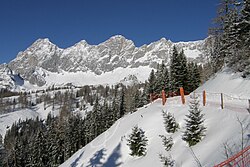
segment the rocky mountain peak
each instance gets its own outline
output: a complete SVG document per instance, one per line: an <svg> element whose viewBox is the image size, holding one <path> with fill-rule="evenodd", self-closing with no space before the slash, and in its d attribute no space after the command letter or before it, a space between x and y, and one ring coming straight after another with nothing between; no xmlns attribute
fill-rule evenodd
<svg viewBox="0 0 250 167"><path fill-rule="evenodd" d="M120 46L127 47L125 46L132 45L130 46L135 47L134 42L131 40L125 38L124 36L120 35L117 35L113 36L107 40L100 44L102 45L106 45L107 47Z"/></svg>
<svg viewBox="0 0 250 167"><path fill-rule="evenodd" d="M84 47L89 46L89 45L86 40L82 40L80 41L73 46L81 47Z"/></svg>
<svg viewBox="0 0 250 167"><path fill-rule="evenodd" d="M48 46L46 47L53 46L57 46L51 42L48 38L40 38L36 40L31 46L32 47L43 47Z"/></svg>

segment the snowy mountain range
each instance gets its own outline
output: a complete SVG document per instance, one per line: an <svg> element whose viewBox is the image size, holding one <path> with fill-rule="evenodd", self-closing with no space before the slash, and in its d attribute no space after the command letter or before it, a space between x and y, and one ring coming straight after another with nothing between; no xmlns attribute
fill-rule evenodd
<svg viewBox="0 0 250 167"><path fill-rule="evenodd" d="M111 84L119 82L128 82L130 78L134 82L142 82L146 80L152 68L156 68L157 64L163 61L168 64L170 60L170 56L174 45L180 50L183 49L189 60L193 60L203 64L206 60L206 54L210 47L211 38L207 38L204 40L189 42L182 42L174 43L164 38L152 43L138 47L131 41L120 35L116 35L105 41L97 45L90 45L84 40L83 40L68 48L64 49L60 48L51 42L47 38L43 39L39 39L24 51L18 53L17 57L9 63L7 64L0 65L0 87L6 87L12 89L16 88L18 85L26 88L39 87L43 87L53 85L62 85L71 84L75 85L94 84ZM13 78L14 74L19 74L23 79L23 85L19 85ZM143 76L139 75L142 70L144 72Z"/></svg>

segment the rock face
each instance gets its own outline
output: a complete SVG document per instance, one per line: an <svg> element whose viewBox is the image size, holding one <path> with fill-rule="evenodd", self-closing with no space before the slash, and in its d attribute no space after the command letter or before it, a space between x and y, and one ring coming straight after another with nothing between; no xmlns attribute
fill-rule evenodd
<svg viewBox="0 0 250 167"><path fill-rule="evenodd" d="M187 55L188 59L199 60L203 60L209 45L207 45L207 39L193 42L182 42L174 43L164 38L161 39L148 45L144 45L140 47L136 47L133 42L120 35L117 35L98 45L90 45L84 40L77 43L75 45L65 49L61 49L47 39L39 39L36 41L28 48L24 51L18 53L17 57L8 64L9 68L19 74L23 78L31 83L42 87L46 82L44 78L46 75L46 70L55 73L59 73L63 71L72 72L76 72L80 71L85 72L93 72L98 75L108 72L120 67L125 68L136 68L140 66L148 66L154 68L160 63L163 61L169 63L170 56L172 52L173 45L176 45L177 49L184 49L184 53Z"/></svg>
<svg viewBox="0 0 250 167"><path fill-rule="evenodd" d="M17 85L15 84L22 85L23 85L24 81L19 75L19 74L12 73L14 72L9 68L7 64L1 64L0 67L0 89L10 89L15 87Z"/></svg>

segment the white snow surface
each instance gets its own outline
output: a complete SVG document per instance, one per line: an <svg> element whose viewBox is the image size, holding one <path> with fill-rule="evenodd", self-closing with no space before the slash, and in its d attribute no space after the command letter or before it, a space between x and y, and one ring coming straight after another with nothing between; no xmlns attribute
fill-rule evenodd
<svg viewBox="0 0 250 167"><path fill-rule="evenodd" d="M180 97L168 98L165 106L162 106L161 100L157 100L151 104L139 109L136 113L128 114L119 120L110 128L77 152L60 167L66 167L70 166L75 167L100 166L113 167L117 166L128 167L143 167L162 166L159 157L160 153L171 156L175 161L175 166L190 167L197 166L194 158L188 146L182 139L182 135L185 129L185 119L189 108L188 104L189 100L189 96L186 97L187 103L184 105L181 104ZM195 91L202 104L202 91L206 89L207 95L207 101L206 106L201 106L202 111L205 115L205 127L207 127L206 136L196 145L192 147L195 154L204 167L209 167L218 164L226 159L224 154L223 143L227 142L231 145L240 143L240 126L236 119L239 118L243 123L245 127L250 121L250 115L248 111L248 99L250 99L250 80L241 78L239 74L233 73L226 69L212 78ZM130 151L126 139L136 124L143 129L148 139L147 154L143 157L133 157L129 155ZM172 113L180 125L180 129L175 134L166 134L163 123L162 110ZM163 148L161 139L158 135L163 135L172 136L174 141L174 145L171 151L167 152ZM220 97L220 93L224 93L224 109L221 109ZM250 129L247 129L244 139L248 139L247 134L250 134ZM235 154L239 151L235 149Z"/></svg>
<svg viewBox="0 0 250 167"><path fill-rule="evenodd" d="M157 100L151 104L139 109L136 113L128 114L119 120L109 129L77 152L59 167L85 167L89 166L104 167L102 166L111 167L121 166L124 167L143 167L162 166L158 156L161 152L166 155L170 155L175 161L176 166L188 167L197 166L188 146L181 138L184 130L185 130L185 115L188 114L188 105L182 105L179 97L177 97L168 99L166 105L162 107L161 100ZM250 121L250 114L245 110L238 112L227 109L222 110L216 106L212 105L201 107L202 111L205 115L205 125L207 129L206 135L201 142L191 148L202 163L202 166L209 167L219 163L225 159L223 151L223 142L240 142L240 127L237 121L237 117L244 121L245 124ZM126 139L135 125L137 125L144 130L148 139L147 154L142 157L133 157L129 155L130 151ZM180 125L179 131L173 134L167 134L164 128L162 113L162 110L172 113ZM167 153L163 148L161 139L159 135L173 136L174 144L172 150Z"/></svg>
<svg viewBox="0 0 250 167"><path fill-rule="evenodd" d="M0 115L0 134L4 137L5 135L7 130L11 127L13 123L18 122L19 118L21 120L32 119L36 119L36 117L39 117L41 119L46 119L48 114L50 113L54 114L58 114L58 112L53 112L51 106L44 110L43 105L43 103L40 104L33 108L27 109L23 109L5 114Z"/></svg>
<svg viewBox="0 0 250 167"><path fill-rule="evenodd" d="M41 90L45 89L50 86L54 85L58 87L59 86L63 86L67 84L71 84L76 86L91 85L112 85L120 83L122 83L126 85L131 85L135 83L145 82L147 80L152 68L151 68L147 66L141 66L137 68L124 68L120 67L110 72L102 73L101 75L97 75L94 73L89 71L87 72L74 72L76 73L70 72L62 71L59 73L55 73L42 69L43 72L46 73L45 79L46 81L46 85L39 87L40 86L30 84L28 81L24 81L24 84L20 87L19 87L14 90L20 90L23 88L29 90ZM136 80L133 80L123 81L127 78L129 78L129 76L135 76Z"/></svg>
<svg viewBox="0 0 250 167"><path fill-rule="evenodd" d="M49 74L45 77L46 83L59 85L63 85L66 83L71 83L74 85L80 86L85 85L101 85L110 84L110 85L118 83L123 79L128 76L130 75L134 75L137 77L138 81L143 82L147 79L151 70L152 69L146 66L140 66L142 67L134 68L122 68L120 67L110 72L103 73L102 75L96 75L95 73L91 72L78 72L74 73L68 72L58 73L60 74L48 72Z"/></svg>
<svg viewBox="0 0 250 167"><path fill-rule="evenodd" d="M233 97L246 99L250 99L250 78L245 78L247 79L242 78L240 73L236 73L227 68L226 67L223 71L218 73L206 82L195 91L197 92L201 92L204 90L211 93L223 93L228 94L228 95Z"/></svg>
<svg viewBox="0 0 250 167"><path fill-rule="evenodd" d="M187 95L187 104L181 105L180 97L168 98L166 106L162 106L160 99L140 109L135 113L129 114L120 119L110 128L76 153L64 163L60 167L66 167L71 166L75 167L94 166L98 167L101 166L112 167L116 166L129 167L141 167L162 166L158 156L161 153L172 156L175 161L176 166L189 167L197 166L186 143L181 139L185 126L185 117L188 113L188 104L189 98ZM248 106L248 99L250 99L250 83L249 79L242 79L239 74L233 73L228 70L224 70L212 78L196 90L200 100L202 99L201 91L206 90L207 94L207 105L201 107L202 111L205 115L205 125L207 129L206 135L200 143L192 147L196 155L204 167L208 167L217 164L225 159L222 146L225 141L231 144L240 142L240 127L236 117L239 117L245 124L250 122L250 115L247 110ZM47 108L47 110L43 110L43 104L39 104L37 108L21 110L6 114L0 115L0 134L5 135L7 129L16 121L20 119L35 118L38 116L44 119L53 108ZM148 143L146 156L138 158L129 156L129 150L126 139L136 124L145 131L149 141ZM162 110L173 113L177 121L180 125L180 130L176 133L172 135L174 141L174 146L170 152L165 152L159 135L171 135L166 133L163 125ZM105 73L107 78L111 82L115 82L117 76L125 74L117 71L113 73ZM64 82L68 75L64 72L65 78L57 78L51 75L47 77L54 78L53 82L57 81L59 83ZM224 109L222 110L220 104L220 93L224 93ZM144 72L148 69L142 69L139 73L142 78L148 76ZM92 77L86 78L79 76L79 81L84 81ZM245 132L250 135L250 128ZM101 82L98 80L93 80L93 82ZM247 135L243 137L247 140Z"/></svg>

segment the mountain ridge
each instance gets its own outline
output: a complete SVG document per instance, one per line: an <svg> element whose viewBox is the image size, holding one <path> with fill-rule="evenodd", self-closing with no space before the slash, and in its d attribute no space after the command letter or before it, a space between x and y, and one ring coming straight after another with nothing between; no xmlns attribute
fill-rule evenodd
<svg viewBox="0 0 250 167"><path fill-rule="evenodd" d="M32 45L25 50L18 53L17 57L7 64L8 68L17 73L25 80L34 85L43 86L47 84L46 79L46 72L44 72L41 76L40 71L46 71L59 74L63 71L72 73L81 72L85 73L87 72L91 72L97 75L101 75L107 72L111 72L119 68L136 68L141 67L156 68L158 63L163 61L167 64L169 64L173 46L175 45L179 51L183 49L188 59L203 63L206 52L209 48L210 37L203 40L188 42L182 42L174 43L164 38L149 44L145 44L139 47L136 47L133 41L128 39L121 35L116 35L111 37L107 40L97 45L89 45L86 40L82 40L72 46L63 49L54 44L47 38L42 39L40 38L35 41Z"/></svg>

